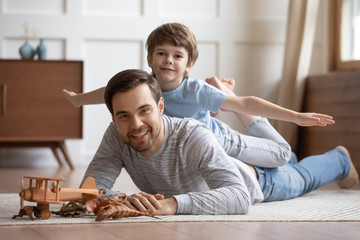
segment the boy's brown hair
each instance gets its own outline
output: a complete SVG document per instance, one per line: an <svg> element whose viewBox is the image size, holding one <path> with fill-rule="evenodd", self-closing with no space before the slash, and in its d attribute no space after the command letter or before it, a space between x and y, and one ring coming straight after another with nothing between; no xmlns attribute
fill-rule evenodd
<svg viewBox="0 0 360 240"><path fill-rule="evenodd" d="M189 28L182 24L178 23L168 23L161 25L151 32L146 42L146 46L149 56L152 57L156 46L168 43L178 47L184 47L188 52L188 66L196 61L199 53L197 47L197 43L196 38L193 32Z"/></svg>

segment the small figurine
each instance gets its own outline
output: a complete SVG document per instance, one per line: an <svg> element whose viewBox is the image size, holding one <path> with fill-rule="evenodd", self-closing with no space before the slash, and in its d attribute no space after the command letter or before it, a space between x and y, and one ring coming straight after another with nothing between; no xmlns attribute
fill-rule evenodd
<svg viewBox="0 0 360 240"><path fill-rule="evenodd" d="M73 200L71 200L66 204L64 203L59 211L52 211L53 214L64 217L75 217L75 218L83 216L87 214L88 213L86 210L85 206L82 204Z"/></svg>
<svg viewBox="0 0 360 240"><path fill-rule="evenodd" d="M51 212L49 209L49 204L62 204L66 201L78 201L85 202L89 200L97 198L100 192L96 188L96 186L94 178L90 177L86 179L80 188L60 188L59 183L60 181L64 181L64 179L51 178L31 177L25 176L21 183L21 190L19 194L20 198L20 210L18 214L13 216L12 218L21 217L27 214L32 221L34 219L33 214L38 218L41 218L45 220L49 219L51 216ZM37 203L37 206L24 206L24 200ZM24 179L29 179L29 187L26 189L23 188L24 183ZM51 189L48 187L49 182L52 182ZM35 179L35 186L33 186L33 182Z"/></svg>

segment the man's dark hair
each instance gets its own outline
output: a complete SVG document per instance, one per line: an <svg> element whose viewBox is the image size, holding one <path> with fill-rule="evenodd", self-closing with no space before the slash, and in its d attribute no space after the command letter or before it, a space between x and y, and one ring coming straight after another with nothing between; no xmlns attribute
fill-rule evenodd
<svg viewBox="0 0 360 240"><path fill-rule="evenodd" d="M125 70L118 73L111 78L108 83L106 87L104 97L106 105L113 116L113 112L112 99L113 95L118 92L126 92L130 90L135 88L141 84L147 84L153 95L155 102L158 103L161 97L161 90L159 85L155 78L150 74L145 71L137 69L128 69L130 70Z"/></svg>

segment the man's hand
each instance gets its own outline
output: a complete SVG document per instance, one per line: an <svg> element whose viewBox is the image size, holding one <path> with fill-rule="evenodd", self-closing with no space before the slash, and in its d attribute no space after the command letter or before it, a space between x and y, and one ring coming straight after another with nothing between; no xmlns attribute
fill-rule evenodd
<svg viewBox="0 0 360 240"><path fill-rule="evenodd" d="M155 214L158 215L175 215L177 211L177 202L175 198L173 197L165 199L159 201L161 205L161 208L156 211Z"/></svg>
<svg viewBox="0 0 360 240"><path fill-rule="evenodd" d="M143 212L148 211L152 214L161 215L172 215L176 213L177 209L177 203L175 199L175 198L164 199L164 196L160 194L156 194L154 195L143 192L139 192L141 193L137 193L133 194L127 198L127 200L124 204L128 206L129 208L137 210Z"/></svg>

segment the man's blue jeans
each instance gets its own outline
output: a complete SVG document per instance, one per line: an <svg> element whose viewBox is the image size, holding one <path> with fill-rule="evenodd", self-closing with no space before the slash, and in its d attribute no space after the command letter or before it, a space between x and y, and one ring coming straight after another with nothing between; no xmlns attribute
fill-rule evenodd
<svg viewBox="0 0 360 240"><path fill-rule="evenodd" d="M289 162L283 166L275 168L267 168L255 167L259 178L259 183L264 195L264 202L283 200L294 198L300 196L316 189L330 182L343 179L348 175L350 168L350 163L346 154L340 149L335 149L320 155L315 155L307 157L297 163L295 154L293 154Z"/></svg>

